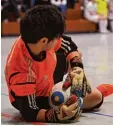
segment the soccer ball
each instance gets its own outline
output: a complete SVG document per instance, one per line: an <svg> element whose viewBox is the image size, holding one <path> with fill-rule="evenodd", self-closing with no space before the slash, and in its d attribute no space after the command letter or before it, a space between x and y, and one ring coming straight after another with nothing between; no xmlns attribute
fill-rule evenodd
<svg viewBox="0 0 113 126"><path fill-rule="evenodd" d="M55 85L53 87L49 96L49 102L50 106L54 108L55 109L57 109L62 103L66 102L66 100L70 97L70 93L68 89L66 90L68 91L63 91L62 88L63 83L61 82L60 82Z"/></svg>
<svg viewBox="0 0 113 126"><path fill-rule="evenodd" d="M63 82L60 82L55 85L53 87L50 93L49 98L49 102L50 106L57 110L62 103L66 103L68 99L69 99L71 95L70 88L69 88L65 91L62 90L62 88ZM78 98L77 96L74 95L73 100L74 102L78 100L76 99L79 99L79 103L80 101L79 105L82 106L83 102L82 98Z"/></svg>

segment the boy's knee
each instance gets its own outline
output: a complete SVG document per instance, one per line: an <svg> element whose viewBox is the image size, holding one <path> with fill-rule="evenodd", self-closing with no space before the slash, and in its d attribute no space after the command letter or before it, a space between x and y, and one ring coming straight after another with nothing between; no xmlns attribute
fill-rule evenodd
<svg viewBox="0 0 113 126"><path fill-rule="evenodd" d="M94 95L94 100L100 102L101 102L103 97L102 96L101 92L97 90Z"/></svg>
<svg viewBox="0 0 113 126"><path fill-rule="evenodd" d="M97 106L98 108L98 105L102 102L103 104L102 100L103 102L103 98L102 94L99 90L95 89L94 93L93 91L92 101L94 101L97 105L95 107Z"/></svg>
<svg viewBox="0 0 113 126"><path fill-rule="evenodd" d="M98 109L103 103L103 101L104 99L102 94L101 94L97 96L95 100L97 100L97 105L96 105L91 109Z"/></svg>
<svg viewBox="0 0 113 126"><path fill-rule="evenodd" d="M94 109L98 109L103 103L103 97L100 91L96 89L94 90L93 90L92 94L85 97L87 98L84 99L85 101L84 100L85 104L84 102L83 112L93 111Z"/></svg>

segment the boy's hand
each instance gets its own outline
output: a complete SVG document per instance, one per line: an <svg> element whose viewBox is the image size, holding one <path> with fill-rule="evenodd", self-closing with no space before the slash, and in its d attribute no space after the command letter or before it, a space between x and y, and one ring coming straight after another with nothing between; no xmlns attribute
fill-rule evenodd
<svg viewBox="0 0 113 126"><path fill-rule="evenodd" d="M86 91L89 95L91 92L91 86L90 86L88 81L84 73L84 70L82 68L78 67L74 67L71 73L70 73L72 77L72 81L71 92L74 93L79 97L85 97L86 95Z"/></svg>
<svg viewBox="0 0 113 126"><path fill-rule="evenodd" d="M68 76L68 79L70 77L69 81L64 83L63 85L63 89L66 90L71 86L71 92L72 94L76 94L76 96L81 97L85 97L86 95L86 91L89 95L91 92L91 87L84 73L84 70L82 68L78 67L74 67L71 71Z"/></svg>
<svg viewBox="0 0 113 126"><path fill-rule="evenodd" d="M71 120L76 120L76 122L79 118L82 112L80 109L80 104L79 106L80 102L80 98L79 100L75 95L72 95L67 101L67 102L62 104L62 106L61 104L57 110L56 110L53 108L52 108L46 112L45 117L48 122L67 122Z"/></svg>

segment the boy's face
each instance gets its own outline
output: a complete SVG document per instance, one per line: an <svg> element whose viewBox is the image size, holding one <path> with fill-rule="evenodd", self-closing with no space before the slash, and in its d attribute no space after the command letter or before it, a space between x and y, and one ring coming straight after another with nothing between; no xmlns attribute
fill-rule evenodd
<svg viewBox="0 0 113 126"><path fill-rule="evenodd" d="M54 49L54 48L56 45L59 39L60 38L55 38L55 39L50 41L49 43L48 38L44 37L45 38L41 38L36 44L32 44L30 45L29 43L29 46L32 46L32 52L35 52L33 53L38 54L42 51L49 51L50 49Z"/></svg>
<svg viewBox="0 0 113 126"><path fill-rule="evenodd" d="M57 43L59 38L54 38L56 39L52 40L48 43L46 43L45 47L44 45L44 49L45 51L49 51L49 50L54 48L55 47Z"/></svg>

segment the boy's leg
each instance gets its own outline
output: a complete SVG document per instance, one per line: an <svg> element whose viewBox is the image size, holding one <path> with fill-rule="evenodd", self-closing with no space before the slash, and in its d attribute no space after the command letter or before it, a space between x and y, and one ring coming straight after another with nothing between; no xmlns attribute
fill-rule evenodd
<svg viewBox="0 0 113 126"><path fill-rule="evenodd" d="M113 20L111 20L110 23L110 28L113 33Z"/></svg>
<svg viewBox="0 0 113 126"><path fill-rule="evenodd" d="M97 89L93 89L91 94L87 94L85 98L84 99L83 107L83 111L90 111L94 109L98 108L102 105L103 101L103 97L101 92Z"/></svg>
<svg viewBox="0 0 113 126"><path fill-rule="evenodd" d="M104 32L104 20L100 20L99 23L99 31L100 33Z"/></svg>
<svg viewBox="0 0 113 126"><path fill-rule="evenodd" d="M106 32L108 32L107 28L108 24L108 19L105 19L104 22L104 27Z"/></svg>
<svg viewBox="0 0 113 126"><path fill-rule="evenodd" d="M108 32L107 28L108 24L108 20L106 19L101 19L99 22L99 28L101 33L107 33Z"/></svg>

